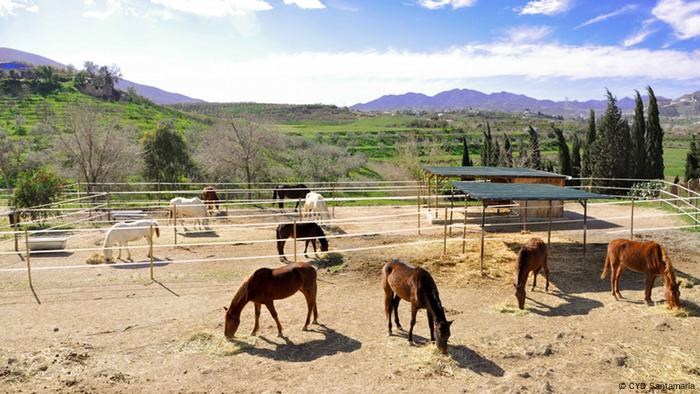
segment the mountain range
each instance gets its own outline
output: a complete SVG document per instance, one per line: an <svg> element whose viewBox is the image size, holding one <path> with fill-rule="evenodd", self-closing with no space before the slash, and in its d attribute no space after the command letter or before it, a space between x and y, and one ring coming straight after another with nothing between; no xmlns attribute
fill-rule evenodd
<svg viewBox="0 0 700 394"><path fill-rule="evenodd" d="M138 94L147 98L154 103L162 105L184 103L192 103L205 102L202 100L193 98L177 93L169 92L152 86L141 84L127 80L122 79L117 84L117 89L125 90L130 87L134 87ZM38 55L14 49L0 47L0 62L8 62L13 61L26 63L39 66L44 65L60 68L67 66L51 59Z"/></svg>
<svg viewBox="0 0 700 394"><path fill-rule="evenodd" d="M469 89L453 89L430 96L420 93L409 93L397 95L386 95L371 101L354 105L350 108L361 111L429 110L434 111L457 110L467 109L512 112L526 111L546 113L552 115L586 115L591 108L597 111L606 110L607 100L565 101L542 100L523 95L503 91L489 94ZM635 103L633 98L625 97L618 100L618 104L623 111L631 111L634 107ZM656 97L661 109L675 105L677 101L661 97ZM642 100L648 101L645 95ZM700 98L700 92L696 93ZM668 116L674 116L670 112Z"/></svg>

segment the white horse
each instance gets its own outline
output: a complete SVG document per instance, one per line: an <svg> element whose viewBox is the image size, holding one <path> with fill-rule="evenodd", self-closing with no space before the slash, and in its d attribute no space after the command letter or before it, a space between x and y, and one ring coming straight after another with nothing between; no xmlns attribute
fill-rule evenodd
<svg viewBox="0 0 700 394"><path fill-rule="evenodd" d="M197 197L189 198L178 197L170 200L169 217L170 220L175 219L179 219L185 231L188 231L185 226L183 218L188 217L194 218L194 227L196 228L198 223L204 230L209 230L207 214L208 214L207 207L201 199ZM175 221L174 226L178 225Z"/></svg>
<svg viewBox="0 0 700 394"><path fill-rule="evenodd" d="M119 244L119 252L117 258L121 259L122 246L126 248L128 255L128 259L132 260L131 254L128 246L128 242L136 241L145 237L149 244L153 242L151 227L152 225L156 237L159 237L160 233L157 221L148 219L129 222L120 222L113 225L107 233L103 246L104 256L106 261L112 260L113 254L113 244ZM148 257L151 257L149 252Z"/></svg>
<svg viewBox="0 0 700 394"><path fill-rule="evenodd" d="M331 217L327 206L324 199L321 194L314 192L309 192L306 196L302 214L302 218L305 220L318 220L318 224L327 225L330 221Z"/></svg>

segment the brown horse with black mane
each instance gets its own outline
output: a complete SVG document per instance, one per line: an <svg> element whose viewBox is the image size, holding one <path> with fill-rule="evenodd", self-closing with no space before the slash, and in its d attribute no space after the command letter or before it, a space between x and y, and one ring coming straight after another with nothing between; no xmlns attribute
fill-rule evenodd
<svg viewBox="0 0 700 394"><path fill-rule="evenodd" d="M206 205L209 212L212 212L214 209L219 210L219 198L214 188L210 186L203 188L202 199Z"/></svg>
<svg viewBox="0 0 700 394"><path fill-rule="evenodd" d="M279 209L283 209L284 205L284 198L293 199L297 199L295 207L295 212L297 209L302 198L303 200L310 191L306 185L302 184L295 185L279 185L274 188L273 195L273 207L276 201L279 205Z"/></svg>
<svg viewBox="0 0 700 394"><path fill-rule="evenodd" d="M642 272L646 274L644 301L648 304L652 305L651 292L656 276L664 276L665 298L670 309L680 307L680 295L679 284L676 279L672 265L665 249L653 241L641 242L624 239L616 239L609 243L601 279L604 279L611 271L611 291L616 300L622 296L619 290L619 279L626 267L637 272Z"/></svg>
<svg viewBox="0 0 700 394"><path fill-rule="evenodd" d="M228 309L226 307L224 332L226 337L230 338L234 337L240 323L240 315L247 302L253 302L255 306L255 323L251 335L256 335L259 328L259 319L262 305L266 306L276 323L278 331L278 336L283 337L282 327L273 304L274 300L287 298L299 291L305 296L308 310L305 324L302 330L307 330L313 312L313 324L317 324L318 313L316 304L317 282L317 271L308 263L298 262L274 269L262 268L257 270L245 280L235 294Z"/></svg>
<svg viewBox="0 0 700 394"><path fill-rule="evenodd" d="M537 276L540 270L543 269L546 282L545 291L548 291L549 279L549 272L547 264L547 258L548 252L546 243L541 239L537 237L533 237L521 247L515 266L515 274L516 282L514 285L516 290L515 295L518 302L519 309L524 309L526 294L525 289L529 273L534 271L533 278L533 282L531 292L535 290Z"/></svg>
<svg viewBox="0 0 700 394"><path fill-rule="evenodd" d="M431 275L423 268L414 266L399 260L394 260L384 265L382 272L382 284L385 294L385 311L388 322L388 335L392 335L391 315L393 310L396 326L402 330L398 316L398 307L401 299L411 302L411 319L408 337L409 344L413 342L413 330L416 320L417 310L426 308L431 341L435 341L438 348L443 354L447 352L447 342L450 336L450 327L453 321L447 321L441 304L437 287ZM437 333L433 328L437 324Z"/></svg>
<svg viewBox="0 0 700 394"><path fill-rule="evenodd" d="M325 233L317 223L308 222L306 223L296 223L296 238L315 238L305 240L304 256L308 257L307 250L310 243L313 245L314 253L317 254L316 242L320 242L320 248L322 252L328 252L328 242L325 237ZM284 246L286 242L286 239L294 236L294 223L285 223L279 225L276 230L277 247L279 256L281 261L285 261L284 252Z"/></svg>

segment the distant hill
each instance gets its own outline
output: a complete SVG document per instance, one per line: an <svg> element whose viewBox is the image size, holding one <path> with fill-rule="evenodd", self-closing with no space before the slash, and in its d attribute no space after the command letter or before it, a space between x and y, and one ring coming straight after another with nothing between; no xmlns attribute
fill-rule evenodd
<svg viewBox="0 0 700 394"><path fill-rule="evenodd" d="M182 103L201 103L205 101L180 94L169 92L152 86L140 84L126 80L122 80L115 86L119 89L124 90L133 86L138 94L147 98L157 104L161 105ZM64 69L65 65L42 56L30 53L9 48L4 48L0 47L0 62L8 62L13 61L29 63L35 65L46 65Z"/></svg>
<svg viewBox="0 0 700 394"><path fill-rule="evenodd" d="M430 96L419 93L409 93L398 95L386 95L370 102L357 104L350 108L361 111L428 110L432 111L469 109L510 112L530 111L534 113L539 112L552 115L573 115L586 114L591 109L598 111L604 110L607 105L607 100L566 101L540 100L520 94L505 92L500 92L488 94L479 91L468 89L454 89ZM618 102L623 111L634 109L634 99L628 97L620 98ZM658 100L662 105L671 101L660 96Z"/></svg>
<svg viewBox="0 0 700 394"><path fill-rule="evenodd" d="M672 101L666 105L660 107L660 111L661 115L671 117L700 117L700 91L696 91L696 92L682 96Z"/></svg>

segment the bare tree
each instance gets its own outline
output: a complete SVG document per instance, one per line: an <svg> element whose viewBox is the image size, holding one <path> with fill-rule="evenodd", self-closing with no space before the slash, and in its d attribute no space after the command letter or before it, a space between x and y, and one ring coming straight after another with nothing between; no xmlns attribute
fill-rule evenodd
<svg viewBox="0 0 700 394"><path fill-rule="evenodd" d="M22 155L27 151L27 145L25 139L14 139L9 136L9 134L2 130L0 130L0 176L3 176L5 186L8 190L11 186L10 180L20 172L22 161Z"/></svg>
<svg viewBox="0 0 700 394"><path fill-rule="evenodd" d="M134 168L135 161L139 159L137 148L131 137L135 134L135 130L130 128L121 128L117 120L99 112L98 108L83 107L72 109L66 116L64 130L60 130L55 133L56 149L68 159L70 168L74 170L81 179L90 184L118 179Z"/></svg>

